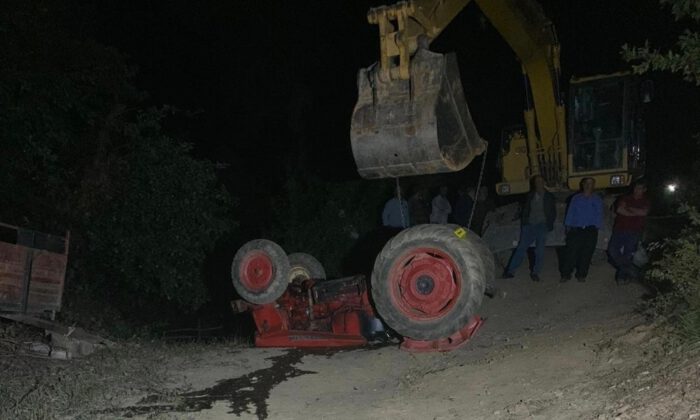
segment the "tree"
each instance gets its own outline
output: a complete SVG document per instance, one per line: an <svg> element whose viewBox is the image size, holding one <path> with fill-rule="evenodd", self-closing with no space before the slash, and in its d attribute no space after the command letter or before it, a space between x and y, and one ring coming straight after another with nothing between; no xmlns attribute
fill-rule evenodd
<svg viewBox="0 0 700 420"><path fill-rule="evenodd" d="M200 272L205 256L219 237L233 227L230 198L217 181L214 164L191 158L189 146L168 136L161 122L176 115L170 107L146 108L142 105L147 95L135 88L133 82L135 71L118 51L77 33L62 9L64 2L43 1L15 1L0 11L0 72L0 146L5 156L0 170L0 192L5 204L0 212L3 221L51 232L72 231L69 286L87 292L93 297L130 311L137 307L168 305L181 310L193 310L207 298Z"/></svg>
<svg viewBox="0 0 700 420"><path fill-rule="evenodd" d="M682 314L679 318L682 332L694 341L700 341L700 214L697 209L700 208L700 165L696 162L690 172L695 179L689 179L685 202L680 205L679 212L686 215L688 223L676 238L668 238L651 246L657 256L647 273L647 280L660 291L650 305L658 313L670 313L679 309ZM652 48L648 41L641 47L623 45L622 55L628 61L633 63L633 71L640 74L650 71L664 71L680 74L686 80L700 87L700 33L696 30L687 29L679 36L674 49L664 52ZM681 21L688 19L700 24L700 0L660 0L661 5L669 5L676 20Z"/></svg>
<svg viewBox="0 0 700 420"><path fill-rule="evenodd" d="M678 38L674 49L663 52L657 49L653 49L648 41L642 47L624 45L622 52L624 59L633 63L633 72L640 74L645 73L651 70L660 71L667 71L681 74L685 80L692 82L700 87L700 33L696 30L686 29ZM669 5L676 20L681 21L687 18L693 20L696 24L700 23L700 0L660 0L661 5Z"/></svg>

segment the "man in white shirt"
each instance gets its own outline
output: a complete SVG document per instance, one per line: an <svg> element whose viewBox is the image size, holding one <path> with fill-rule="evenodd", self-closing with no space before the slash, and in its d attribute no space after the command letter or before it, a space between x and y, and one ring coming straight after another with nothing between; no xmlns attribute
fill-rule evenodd
<svg viewBox="0 0 700 420"><path fill-rule="evenodd" d="M432 203L432 211L430 217L430 222L438 224L444 224L448 223L448 217L452 210L449 200L447 198L447 194L448 190L446 186L441 186L439 192L439 194L433 198Z"/></svg>

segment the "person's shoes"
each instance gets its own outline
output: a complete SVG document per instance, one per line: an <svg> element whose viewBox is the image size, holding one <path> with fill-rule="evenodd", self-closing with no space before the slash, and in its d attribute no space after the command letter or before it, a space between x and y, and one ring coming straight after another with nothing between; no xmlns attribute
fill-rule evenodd
<svg viewBox="0 0 700 420"><path fill-rule="evenodd" d="M560 279L560 283L564 283L569 281L570 279L571 281L571 275L562 275Z"/></svg>
<svg viewBox="0 0 700 420"><path fill-rule="evenodd" d="M530 278L531 276L532 281L536 282L540 282L540 277L535 273L531 273Z"/></svg>
<svg viewBox="0 0 700 420"><path fill-rule="evenodd" d="M514 274L508 271L504 271L503 275L502 276L503 279L507 279L514 278Z"/></svg>
<svg viewBox="0 0 700 420"><path fill-rule="evenodd" d="M586 277L577 277L577 281L581 283L586 282Z"/></svg>

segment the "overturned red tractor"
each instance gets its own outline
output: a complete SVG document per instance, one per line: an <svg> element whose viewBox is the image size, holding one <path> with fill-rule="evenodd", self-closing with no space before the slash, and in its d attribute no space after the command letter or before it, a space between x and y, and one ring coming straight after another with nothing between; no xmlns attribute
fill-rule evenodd
<svg viewBox="0 0 700 420"><path fill-rule="evenodd" d="M324 269L317 260L306 254L287 254L276 243L266 240L250 241L237 252L232 265L232 283L243 300L234 301L235 310L252 312L257 329L255 345L263 347L343 347L363 345L382 328L378 318L403 338L402 348L414 351L447 351L464 344L484 322L476 314L484 295L487 280L493 279L495 266L493 257L484 242L474 233L456 225L421 225L402 231L386 244L375 262L371 280L371 304L365 277L358 276L326 281Z"/></svg>

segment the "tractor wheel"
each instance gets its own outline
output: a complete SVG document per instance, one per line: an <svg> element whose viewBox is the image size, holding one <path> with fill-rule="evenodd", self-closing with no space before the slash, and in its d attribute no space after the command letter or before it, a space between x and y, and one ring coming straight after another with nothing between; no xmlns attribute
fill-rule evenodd
<svg viewBox="0 0 700 420"><path fill-rule="evenodd" d="M479 237L476 233L469 231L465 239L471 241L479 251L481 260L484 266L484 272L486 283L495 280L496 270L496 262L493 254L484 240Z"/></svg>
<svg viewBox="0 0 700 420"><path fill-rule="evenodd" d="M316 258L309 254L303 253L293 253L288 256L291 268L289 276L289 282L298 279L304 280L308 279L319 280L326 280L326 275L325 270L321 263Z"/></svg>
<svg viewBox="0 0 700 420"><path fill-rule="evenodd" d="M460 227L453 225L430 225L417 226L403 231L386 244L376 261L372 275L372 294L377 310L387 324L401 335L418 340L431 340L448 337L463 328L468 322L480 305L484 294L486 277L491 265L481 260L485 257L480 246L481 240L474 234L461 238L454 231Z"/></svg>
<svg viewBox="0 0 700 420"><path fill-rule="evenodd" d="M248 242L237 251L232 264L231 271L233 286L241 297L248 302L256 304L264 304L273 302L285 293L288 285L290 269L290 262L284 250L274 242L263 239L259 239Z"/></svg>

